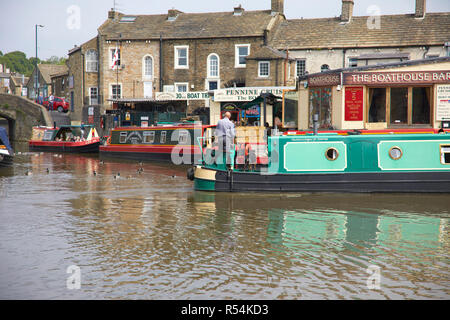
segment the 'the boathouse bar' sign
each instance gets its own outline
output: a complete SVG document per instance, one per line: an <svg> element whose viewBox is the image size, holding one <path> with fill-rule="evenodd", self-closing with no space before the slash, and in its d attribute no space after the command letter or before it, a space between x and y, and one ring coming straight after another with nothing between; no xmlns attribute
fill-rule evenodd
<svg viewBox="0 0 450 320"><path fill-rule="evenodd" d="M399 72L372 72L350 73L344 73L344 85L393 85L397 84L401 85L410 84L425 84L448 83L450 82L450 70L443 71L421 71Z"/></svg>

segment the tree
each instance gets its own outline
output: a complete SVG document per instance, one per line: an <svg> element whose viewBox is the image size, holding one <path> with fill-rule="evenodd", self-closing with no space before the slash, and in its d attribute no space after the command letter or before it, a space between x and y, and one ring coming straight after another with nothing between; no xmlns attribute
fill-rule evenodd
<svg viewBox="0 0 450 320"><path fill-rule="evenodd" d="M67 59L64 57L51 56L50 58L44 61L33 57L27 58L25 53L19 51L15 51L4 54L0 51L0 64L4 64L6 68L9 68L11 72L16 72L24 74L26 76L31 76L35 65L36 60L38 65L42 63L49 64L53 64L64 65Z"/></svg>

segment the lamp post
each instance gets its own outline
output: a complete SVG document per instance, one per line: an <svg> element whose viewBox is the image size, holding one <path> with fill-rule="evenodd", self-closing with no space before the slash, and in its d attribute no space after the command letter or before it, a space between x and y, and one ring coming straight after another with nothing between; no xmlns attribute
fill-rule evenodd
<svg viewBox="0 0 450 320"><path fill-rule="evenodd" d="M35 92L36 96L35 98L37 99L39 94L38 90L38 77L37 62L38 58L37 45L37 31L38 27L44 28L43 27L45 26L36 24L35 27L35 48L36 52L35 63Z"/></svg>

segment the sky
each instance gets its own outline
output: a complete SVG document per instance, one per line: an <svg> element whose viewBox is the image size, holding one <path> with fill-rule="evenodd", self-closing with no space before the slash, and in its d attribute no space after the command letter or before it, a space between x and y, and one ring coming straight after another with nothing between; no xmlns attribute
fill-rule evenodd
<svg viewBox="0 0 450 320"><path fill-rule="evenodd" d="M65 57L70 49L89 40L97 35L97 29L107 18L108 11L112 8L115 1L117 10L126 14L164 14L169 9L175 8L184 12L209 12L232 11L234 7L240 4L246 10L270 10L271 0L120 0L0 0L0 51L5 53L18 50L26 53L27 57L35 57L35 24L45 25L38 29L38 58L47 59L52 56ZM341 0L285 0L285 14L288 19L305 18L315 18L339 16L341 12ZM379 9L380 14L402 14L413 13L415 9L415 0L355 0L354 16L367 16L374 6ZM450 12L450 0L427 0L427 12Z"/></svg>

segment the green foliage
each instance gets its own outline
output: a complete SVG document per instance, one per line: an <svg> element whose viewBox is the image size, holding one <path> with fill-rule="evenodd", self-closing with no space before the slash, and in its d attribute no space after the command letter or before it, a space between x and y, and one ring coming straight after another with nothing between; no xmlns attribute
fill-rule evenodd
<svg viewBox="0 0 450 320"><path fill-rule="evenodd" d="M19 51L15 51L4 54L0 51L0 64L2 64L9 68L11 72L17 72L29 77L32 73L35 64L36 58L34 57L27 58L25 53ZM44 61L43 61L38 58L37 61L38 64L55 64L64 65L67 59L63 57L60 58L56 56L52 56L52 57Z"/></svg>

